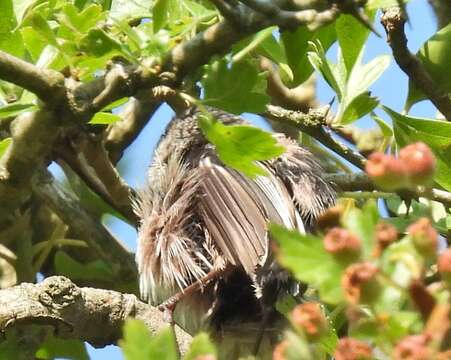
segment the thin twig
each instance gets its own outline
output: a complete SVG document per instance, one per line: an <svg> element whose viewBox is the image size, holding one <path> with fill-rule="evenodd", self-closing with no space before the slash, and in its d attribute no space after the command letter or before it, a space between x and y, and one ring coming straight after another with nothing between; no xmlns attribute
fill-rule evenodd
<svg viewBox="0 0 451 360"><path fill-rule="evenodd" d="M327 112L320 114L312 110L307 114L300 112L287 110L280 107L269 105L265 114L268 117L275 121L286 122L311 136L330 149L347 160L360 169L363 169L366 159L361 154L335 139L328 128L327 130L322 124L326 123Z"/></svg>
<svg viewBox="0 0 451 360"><path fill-rule="evenodd" d="M341 191L364 191L369 192L378 190L369 177L364 173L341 173L339 174L329 174L325 175L325 180L336 185ZM451 208L451 193L443 190L432 188L433 189L402 190L392 194L397 194L403 198L415 198L422 197L442 203L446 207ZM383 192L384 198L387 193Z"/></svg>
<svg viewBox="0 0 451 360"><path fill-rule="evenodd" d="M404 27L406 20L400 7L393 7L383 10L383 14L381 21L387 33L387 41L391 48L395 59L400 68L407 74L409 78L431 101L444 116L449 121L451 121L451 100L448 94L440 88L440 84L434 81L429 74L420 60L410 52L407 46L407 39L404 31Z"/></svg>

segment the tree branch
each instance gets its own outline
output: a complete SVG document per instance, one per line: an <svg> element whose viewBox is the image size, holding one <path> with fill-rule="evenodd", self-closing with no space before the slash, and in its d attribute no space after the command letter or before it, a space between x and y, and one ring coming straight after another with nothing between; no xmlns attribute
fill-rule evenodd
<svg viewBox="0 0 451 360"><path fill-rule="evenodd" d="M121 119L108 127L105 136L105 149L108 151L111 162L115 164L119 161L122 156L123 152L136 138L158 108L161 102L156 102L152 99L148 100L144 97L142 98L137 96L131 99L120 113Z"/></svg>
<svg viewBox="0 0 451 360"><path fill-rule="evenodd" d="M407 74L409 78L431 101L436 107L445 117L449 121L451 121L451 100L448 94L441 89L440 85L433 80L419 59L408 50L407 43L407 39L404 32L404 27L406 20L400 7L393 7L383 10L383 14L381 21L387 33L387 40L392 50L394 58L401 69Z"/></svg>
<svg viewBox="0 0 451 360"><path fill-rule="evenodd" d="M60 132L59 121L54 117L52 113L45 110L40 110L33 113L25 113L16 118L11 126L11 130L12 142L6 151L0 159L0 223L12 214L15 209L27 199L31 193L31 181L35 171L43 165L45 157L50 151L56 138L58 137Z"/></svg>
<svg viewBox="0 0 451 360"><path fill-rule="evenodd" d="M374 191L379 189L373 184L371 179L364 173L342 173L340 174L329 174L325 175L325 180L336 185L341 191ZM402 198L413 198L424 197L441 203L446 207L451 208L451 193L443 190L432 188L434 189L429 189L413 191L409 190L402 190L397 193Z"/></svg>
<svg viewBox="0 0 451 360"><path fill-rule="evenodd" d="M4 332L13 327L19 326L30 323L43 326L51 325L54 329L56 337L85 341L96 347L101 347L111 344L116 344L122 335L122 325L127 318L132 317L143 321L153 334L167 324L163 319L163 315L159 310L140 301L133 294L124 294L109 290L78 287L67 278L60 276L52 276L37 284L23 283L17 286L0 291L0 332ZM189 335L176 325L175 330L181 352L186 349L191 339Z"/></svg>
<svg viewBox="0 0 451 360"><path fill-rule="evenodd" d="M92 250L98 253L99 257L107 262L112 268L114 274L124 282L131 282L135 283L137 278L137 271L133 256L120 241L115 238L102 224L94 220L92 216L81 207L78 200L73 195L69 193L53 180L52 176L48 172L41 175L37 182L33 185L33 190L37 197L53 211L69 226L77 238L85 240Z"/></svg>
<svg viewBox="0 0 451 360"><path fill-rule="evenodd" d="M30 91L37 95L40 99L48 103L57 104L61 98L61 97L65 95L64 76L60 73L56 71L38 68L34 65L13 56L0 50L0 78Z"/></svg>
<svg viewBox="0 0 451 360"><path fill-rule="evenodd" d="M331 150L338 154L360 169L363 169L366 160L362 155L334 138L329 130L322 126L326 121L327 111L319 112L316 110L312 110L307 114L297 111L287 110L277 106L269 105L264 116L269 117L270 119L291 125L306 133L314 138Z"/></svg>

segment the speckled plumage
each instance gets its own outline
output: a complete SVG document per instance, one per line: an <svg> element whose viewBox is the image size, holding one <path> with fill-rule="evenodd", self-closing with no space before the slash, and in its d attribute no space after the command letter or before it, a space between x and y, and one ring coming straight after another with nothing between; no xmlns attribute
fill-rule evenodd
<svg viewBox="0 0 451 360"><path fill-rule="evenodd" d="M294 291L296 283L273 260L267 229L267 222L277 223L303 231L312 227L317 216L326 208L334 203L335 195L333 190L321 177L322 169L314 159L312 154L281 134L274 134L279 143L286 147L286 152L276 159L259 163L269 174L265 177L260 176L253 180L232 169L225 167L217 157L213 146L206 141L197 125L197 110L191 109L182 116L172 121L157 148L149 173L147 185L139 192L135 207L136 211L141 220L136 258L140 275L140 287L142 296L157 305L213 270L232 265L232 273L207 285L200 291L183 300L176 308L175 320L192 333L201 327L218 326L223 322L239 319L241 315L256 319L265 303L272 302L265 297L277 297L280 291ZM212 110L213 116L228 124L244 123L243 119L218 110Z"/></svg>

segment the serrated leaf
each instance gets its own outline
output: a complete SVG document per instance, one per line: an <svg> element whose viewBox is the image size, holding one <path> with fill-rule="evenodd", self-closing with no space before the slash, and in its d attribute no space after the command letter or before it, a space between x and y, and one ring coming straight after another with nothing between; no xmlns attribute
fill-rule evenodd
<svg viewBox="0 0 451 360"><path fill-rule="evenodd" d="M378 125L384 137L385 137L389 138L393 136L393 130L384 120L373 113L372 112L371 117Z"/></svg>
<svg viewBox="0 0 451 360"><path fill-rule="evenodd" d="M341 48L342 54L347 71L350 74L363 48L370 31L357 20L353 15L343 14L335 21L335 27L339 44ZM373 10L369 11L367 9L366 14L371 21L373 21L376 11Z"/></svg>
<svg viewBox="0 0 451 360"><path fill-rule="evenodd" d="M90 5L81 11L74 5L69 3L70 4L66 4L62 10L62 16L60 16L60 22L66 25L70 30L84 34L94 27L98 22L102 20L106 17L106 13L103 12L101 6L94 4Z"/></svg>
<svg viewBox="0 0 451 360"><path fill-rule="evenodd" d="M191 343L190 348L187 353L184 357L184 360L195 360L203 356L207 357L208 355L212 356L216 359L217 353L216 348L210 339L207 333L198 333L194 338Z"/></svg>
<svg viewBox="0 0 451 360"><path fill-rule="evenodd" d="M178 0L156 0L153 7L152 13L153 25L155 34L156 33L174 20L180 17L181 14L180 3Z"/></svg>
<svg viewBox="0 0 451 360"><path fill-rule="evenodd" d="M113 38L104 31L100 29L95 28L90 30L82 39L80 42L80 49L84 51L97 57L101 57L110 54L111 57L116 53L125 54L122 48L122 44Z"/></svg>
<svg viewBox="0 0 451 360"><path fill-rule="evenodd" d="M344 122L342 121L351 122L343 117L347 109L355 100L357 98L368 91L369 87L379 78L389 65L390 61L390 57L387 55L381 55L364 65L361 65L360 60L363 54L361 53L353 68L346 84L337 114L335 120L336 123L340 124ZM374 103L370 100L365 104L367 105L366 109L370 109Z"/></svg>
<svg viewBox="0 0 451 360"><path fill-rule="evenodd" d="M151 7L155 0L112 0L109 15L113 18L119 20L125 19L147 17L151 17Z"/></svg>
<svg viewBox="0 0 451 360"><path fill-rule="evenodd" d="M309 42L319 42L324 50L326 52L336 39L336 34L333 23L311 32L306 26L300 26L294 31L283 31L281 34L281 39L284 45L287 62L293 74L292 86L296 86L307 80L313 72L313 68L307 56L307 51L309 47Z"/></svg>
<svg viewBox="0 0 451 360"><path fill-rule="evenodd" d="M423 118L414 117L400 114L387 107L383 106L384 111L392 118L394 127L394 132L397 144L401 147L413 142L421 141L427 144L432 150L436 156L437 160L437 169L434 180L448 191L451 191L451 123L445 121Z"/></svg>
<svg viewBox="0 0 451 360"><path fill-rule="evenodd" d="M57 338L53 336L49 336L45 341L41 343L36 353L36 357L40 359L50 359L60 358L78 360L89 360L89 357L86 348L85 344L80 340L68 339L63 339Z"/></svg>
<svg viewBox="0 0 451 360"><path fill-rule="evenodd" d="M20 33L17 28L17 22L13 6L13 0L0 0L0 49L15 56L19 57L23 57L24 50L22 38Z"/></svg>
<svg viewBox="0 0 451 360"><path fill-rule="evenodd" d="M32 104L13 103L0 107L0 119L11 117L14 117L24 112L28 111L32 111L36 109L37 107L36 105Z"/></svg>
<svg viewBox="0 0 451 360"><path fill-rule="evenodd" d="M320 42L308 42L311 50L307 54L309 60L311 64L316 71L320 72L323 77L329 85L336 93L339 99L341 99L343 95L343 87L344 86L340 85L346 81L346 73L343 74L342 72L338 70L336 65L332 64L326 57L325 51Z"/></svg>
<svg viewBox="0 0 451 360"><path fill-rule="evenodd" d="M122 118L118 115L113 114L108 112L97 112L92 118L89 122L89 124L111 124L121 119Z"/></svg>
<svg viewBox="0 0 451 360"><path fill-rule="evenodd" d="M142 321L134 319L128 319L125 323L123 330L124 338L118 342L124 354L125 360L178 360L178 352L173 330L169 327L166 328L160 331L155 335L151 336L148 329Z"/></svg>
<svg viewBox="0 0 451 360"><path fill-rule="evenodd" d="M368 93L363 93L352 100L350 104L346 108L342 116L341 124L344 125L349 124L371 112L379 103L378 99L372 96Z"/></svg>
<svg viewBox="0 0 451 360"><path fill-rule="evenodd" d="M12 142L12 138L7 138L0 141L0 157L4 154L6 150L11 143Z"/></svg>
<svg viewBox="0 0 451 360"><path fill-rule="evenodd" d="M242 172L249 177L253 177L266 174L263 168L255 163L257 161L269 160L282 154L285 150L271 134L253 126L239 125L226 125L208 116L204 115L199 117L199 125L205 136L211 143L215 145L217 154L224 164Z"/></svg>
<svg viewBox="0 0 451 360"><path fill-rule="evenodd" d="M265 105L269 102L269 98L263 90L260 83L259 74L257 68L248 62L243 61L233 64L229 68L226 60L221 59L208 67L202 79L202 83L205 91L205 96L203 102L205 104L216 107L235 114L240 114L244 112L258 113L264 111Z"/></svg>
<svg viewBox="0 0 451 360"><path fill-rule="evenodd" d="M233 55L232 62L238 62L242 59L248 54L252 51L259 47L266 39L272 38L272 34L277 28L274 26L262 30L258 32L254 35L249 43L235 54Z"/></svg>
<svg viewBox="0 0 451 360"><path fill-rule="evenodd" d="M25 47L34 62L38 61L44 48L47 46L47 42L44 40L42 38L31 26L27 26L20 29L20 30Z"/></svg>
<svg viewBox="0 0 451 360"><path fill-rule="evenodd" d="M383 251L380 263L381 271L387 276L396 284L401 287L407 288L411 281L421 276L421 269L423 265L423 258L418 252L409 237L406 237L400 241L392 244ZM407 294L396 287L390 286L390 283L385 285L375 305L379 312L387 312L389 313L399 311L402 304L405 299Z"/></svg>
<svg viewBox="0 0 451 360"><path fill-rule="evenodd" d="M451 74L449 71L449 65L451 62L451 24L450 24L440 30L425 42L417 54L418 59L419 58L426 70L439 88L450 95L451 91ZM419 88L409 79L409 90L406 102L405 109L410 109L412 105L422 100L427 98Z"/></svg>
<svg viewBox="0 0 451 360"><path fill-rule="evenodd" d="M27 17L27 19L31 25L34 30L49 44L57 48L59 47L59 45L55 34L51 28L48 23L41 14L36 11L34 11L31 15Z"/></svg>
<svg viewBox="0 0 451 360"><path fill-rule="evenodd" d="M334 304L340 303L344 298L341 286L341 278L345 265L337 262L332 255L325 251L322 240L319 238L310 234L302 235L295 231L288 230L278 225L270 225L270 232L275 241L276 239L279 246L277 257L281 265L293 273L296 279L305 282L318 290L321 299L327 303Z"/></svg>

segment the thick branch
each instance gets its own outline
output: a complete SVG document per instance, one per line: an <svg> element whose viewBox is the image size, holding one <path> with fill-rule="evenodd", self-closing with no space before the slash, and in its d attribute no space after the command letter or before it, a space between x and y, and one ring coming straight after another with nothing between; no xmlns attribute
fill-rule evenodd
<svg viewBox="0 0 451 360"><path fill-rule="evenodd" d="M124 294L109 290L89 288L79 288L67 278L60 276L46 278L43 282L36 284L24 283L8 289L0 290L0 332L4 332L9 328L31 323L45 326L52 325L55 329L55 335L61 338L83 340L96 347L101 347L111 344L116 344L121 337L122 325L127 318L132 317L143 321L153 334L167 324L163 319L163 314L158 310L140 301L133 294ZM175 327L178 343L183 353L192 338L180 328Z"/></svg>
<svg viewBox="0 0 451 360"><path fill-rule="evenodd" d="M65 190L52 179L51 175L47 173L40 178L33 189L38 198L51 209L70 227L77 238L84 240L97 254L111 266L118 279L125 282L130 281L134 282L137 278L137 271L133 256L120 241L115 238L102 224L94 220L92 216L81 207L79 201L74 196Z"/></svg>
<svg viewBox="0 0 451 360"><path fill-rule="evenodd" d="M42 69L0 50L0 78L7 81L15 84L36 94L41 100L51 103L57 103L60 97L65 95L64 79L63 75L58 72L50 70Z"/></svg>
<svg viewBox="0 0 451 360"><path fill-rule="evenodd" d="M21 203L27 199L31 193L31 179L36 170L43 165L45 156L50 152L54 141L58 136L60 131L58 120L49 112L45 110L40 110L33 113L25 113L14 120L11 126L11 134L13 141L6 151L0 159L0 222L10 215Z"/></svg>
<svg viewBox="0 0 451 360"><path fill-rule="evenodd" d="M108 127L106 134L105 147L109 154L109 157L113 164L116 164L122 156L124 150L133 142L157 109L160 104L160 102L138 98L132 98L120 113L121 119Z"/></svg>
<svg viewBox="0 0 451 360"><path fill-rule="evenodd" d="M449 121L451 121L451 100L448 94L440 88L440 84L435 82L417 57L410 52L407 46L407 39L404 32L404 27L406 20L400 7L393 7L384 10L381 20L387 34L387 41L392 49L394 57L400 68L407 74L409 78L431 101L436 107L445 117Z"/></svg>

